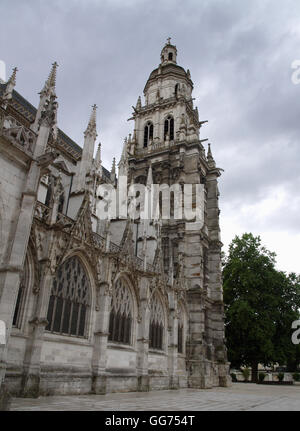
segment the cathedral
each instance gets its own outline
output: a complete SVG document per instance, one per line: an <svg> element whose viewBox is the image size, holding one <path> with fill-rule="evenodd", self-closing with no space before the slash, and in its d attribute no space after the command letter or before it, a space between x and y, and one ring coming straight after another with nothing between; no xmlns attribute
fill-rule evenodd
<svg viewBox="0 0 300 431"><path fill-rule="evenodd" d="M206 139L200 139L200 130L205 121L201 121L192 97L193 85L190 72L177 64L177 49L168 39L161 52L159 65L151 73L144 88L144 98L138 97L131 116L133 130L122 144L122 155L117 164L115 158L109 171L101 162L101 144L97 145L97 106L93 106L83 138L83 147L79 146L58 127L56 86L57 62L53 64L49 75L40 93L39 107L35 108L15 90L17 68L6 82L0 82L0 327L0 391L23 397L58 394L100 394L119 392L188 388L211 388L215 386L228 386L231 382L225 344L221 265L221 246L219 221L218 182L222 169L217 167L209 145L205 148ZM187 184L202 187L201 202L204 220L188 223L185 217L176 217L174 200L163 194L163 187L182 191ZM149 191L154 184L159 186L158 210L155 217L128 216L121 201L135 185ZM112 191L117 197L117 213L112 217L104 214L111 202ZM196 196L194 190L190 194L193 209L196 205ZM165 206L170 208L170 217L162 217Z"/></svg>

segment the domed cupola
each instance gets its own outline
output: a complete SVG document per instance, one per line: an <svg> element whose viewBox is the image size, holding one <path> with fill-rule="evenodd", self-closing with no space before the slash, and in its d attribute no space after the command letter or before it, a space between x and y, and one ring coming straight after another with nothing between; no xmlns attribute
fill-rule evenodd
<svg viewBox="0 0 300 431"><path fill-rule="evenodd" d="M161 52L161 65L165 65L171 63L176 64L176 60L177 52L176 46L171 44L170 41L170 36L167 40L167 42L163 48Z"/></svg>

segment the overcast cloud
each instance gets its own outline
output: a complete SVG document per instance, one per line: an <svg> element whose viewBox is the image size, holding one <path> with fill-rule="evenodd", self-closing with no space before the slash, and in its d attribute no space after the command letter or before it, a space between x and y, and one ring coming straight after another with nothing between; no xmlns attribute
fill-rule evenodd
<svg viewBox="0 0 300 431"><path fill-rule="evenodd" d="M102 144L104 165L110 169L113 156L119 158L124 137L132 131L132 123L127 121L150 73L159 63L161 49L169 35L178 48L178 64L190 70L194 86L195 103L198 107L201 120L208 120L201 130L202 138L209 138L217 165L225 170L220 180L220 196L222 238L226 248L233 237L246 231L261 235L264 244L277 254L278 267L283 270L299 272L300 150L300 85L293 85L291 63L300 57L300 4L298 0L203 0L199 1L97 0L24 1L14 0L0 0L0 59L5 61L8 75L14 66L18 67L16 90L36 106L38 102L38 95L54 61L58 61L57 91L59 106L58 121L61 129L82 146L83 136L93 102L98 104L98 139Z"/></svg>

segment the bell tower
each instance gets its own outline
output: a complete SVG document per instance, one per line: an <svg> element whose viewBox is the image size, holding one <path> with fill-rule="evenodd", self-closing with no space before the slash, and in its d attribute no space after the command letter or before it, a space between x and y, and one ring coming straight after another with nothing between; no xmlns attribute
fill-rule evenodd
<svg viewBox="0 0 300 431"><path fill-rule="evenodd" d="M186 359L189 387L204 388L215 386L226 386L230 380L229 376L224 331L224 320L221 273L221 247L219 222L218 179L222 170L216 166L210 146L206 152L203 144L208 139L200 139L200 130L205 121L200 121L197 107L194 107L192 95L193 85L190 72L177 64L177 48L168 40L161 52L161 62L151 73L144 88L145 104L139 96L131 118L134 122L134 133L126 141L128 176L128 184L139 183L149 186L149 173L151 169L151 181L155 184L172 187L179 186L183 192L185 185L201 185L203 192L201 204L203 208L204 223L192 223L188 229L185 217L174 218L174 202L170 201L170 219L162 219L159 242L162 248L164 270L171 286L176 286L178 296L183 295L187 298L189 320L186 347ZM148 260L151 264L155 255L154 241L145 246L144 230L141 225L137 230L137 253L143 258L143 250L147 249ZM195 206L195 194L193 190L192 195L192 205Z"/></svg>

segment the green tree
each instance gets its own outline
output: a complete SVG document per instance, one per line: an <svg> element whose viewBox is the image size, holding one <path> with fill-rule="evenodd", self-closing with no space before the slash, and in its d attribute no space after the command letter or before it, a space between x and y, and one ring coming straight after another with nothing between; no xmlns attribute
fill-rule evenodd
<svg viewBox="0 0 300 431"><path fill-rule="evenodd" d="M255 237L250 233L244 233L240 239L237 235L230 244L228 257L224 259L223 277L226 335L229 361L236 367L243 365L252 367L252 381L257 381L257 369L259 363L267 365L277 362L281 364L290 362L297 363L299 348L291 343L292 332L291 327L293 321L299 319L300 297L300 278L293 274L287 275L283 272L275 270L275 255L262 246L260 237Z"/></svg>

